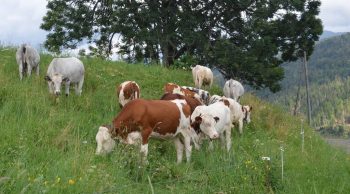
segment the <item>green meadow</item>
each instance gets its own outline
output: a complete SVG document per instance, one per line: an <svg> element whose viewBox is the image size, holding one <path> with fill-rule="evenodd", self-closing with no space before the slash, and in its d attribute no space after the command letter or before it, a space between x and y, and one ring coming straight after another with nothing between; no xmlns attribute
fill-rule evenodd
<svg viewBox="0 0 350 194"><path fill-rule="evenodd" d="M15 48L0 48L0 193L172 193L306 193L348 193L350 189L350 156L344 152L331 147L315 132L305 124L305 144L303 153L300 129L301 118L292 117L280 107L266 102L250 94L244 96L241 103L253 105L252 121L249 125L245 125L242 136L238 134L238 129L234 128L232 134L233 148L229 153L220 147L220 142L216 140L214 151L209 151L205 142L200 151L193 149L191 163L176 164L176 153L173 142L150 139L149 147L148 165L140 165L139 147L117 144L113 152L106 156L95 156L96 147L95 136L100 125L110 123L120 110L115 87L125 80L135 80L140 86L142 99L160 99L163 85L168 82L174 82L180 85L193 86L191 71L163 68L157 65L129 64L92 58L82 58L86 72L82 95L76 96L73 89L69 98L62 95L57 99L49 94L46 81L44 79L48 65L53 57L45 54L41 55L40 76L33 75L20 81L15 56ZM222 89L215 85L211 90L211 94L222 94ZM282 176L282 158L281 145L283 149L283 179ZM262 157L270 157L270 161L262 160Z"/></svg>

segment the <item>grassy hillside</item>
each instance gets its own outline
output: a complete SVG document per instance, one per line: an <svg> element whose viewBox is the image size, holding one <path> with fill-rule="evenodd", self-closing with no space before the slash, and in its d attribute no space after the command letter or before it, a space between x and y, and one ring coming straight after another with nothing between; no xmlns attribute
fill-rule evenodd
<svg viewBox="0 0 350 194"><path fill-rule="evenodd" d="M46 55L42 55L40 76L34 76L18 81L18 68L15 62L15 49L0 49L0 131L1 135L0 148L0 193L152 193L152 187L155 193L347 193L350 189L348 182L350 178L350 157L343 152L330 147L317 135L310 128L306 128L304 153L301 152L300 129L299 119L291 117L280 108L262 101L251 95L244 96L243 102L253 105L252 124L244 126L244 136L239 136L236 129L233 133L233 150L229 153L219 148L219 143L215 142L215 152L208 151L205 144L200 151L193 151L191 163L176 165L176 154L173 142L150 140L148 161L151 163L147 166L139 166L139 148L118 144L112 154L104 157L95 156L95 136L99 125L110 123L119 111L115 90L116 85L125 80L134 80L140 84L142 97L148 99L158 99L162 93L162 86L167 82L175 82L182 85L192 85L191 72L165 69L157 66L129 65L95 59L83 59L86 70L86 75L82 96L78 97L73 94L67 98L63 96L57 101L49 94L44 78L47 66L53 57ZM281 179L281 144L284 148L284 180ZM220 93L221 89L214 86L211 93ZM270 163L262 160L263 155L272 158Z"/></svg>

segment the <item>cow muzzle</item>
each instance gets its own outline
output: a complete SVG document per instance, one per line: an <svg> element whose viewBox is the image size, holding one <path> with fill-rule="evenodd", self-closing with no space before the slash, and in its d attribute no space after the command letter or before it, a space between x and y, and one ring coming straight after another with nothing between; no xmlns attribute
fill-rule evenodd
<svg viewBox="0 0 350 194"><path fill-rule="evenodd" d="M58 96L60 95L60 91L55 91L55 95Z"/></svg>

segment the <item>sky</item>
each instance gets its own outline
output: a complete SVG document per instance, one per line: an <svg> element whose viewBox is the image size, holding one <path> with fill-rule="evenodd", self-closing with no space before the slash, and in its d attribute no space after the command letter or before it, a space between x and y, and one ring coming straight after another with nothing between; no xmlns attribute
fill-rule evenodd
<svg viewBox="0 0 350 194"><path fill-rule="evenodd" d="M47 0L1 0L0 13L0 44L7 45L18 45L25 42L37 46L45 41L47 32L40 29L40 25L43 17L46 13L46 8ZM319 16L323 22L324 30L336 32L350 32L350 5L349 0L321 0L321 11Z"/></svg>

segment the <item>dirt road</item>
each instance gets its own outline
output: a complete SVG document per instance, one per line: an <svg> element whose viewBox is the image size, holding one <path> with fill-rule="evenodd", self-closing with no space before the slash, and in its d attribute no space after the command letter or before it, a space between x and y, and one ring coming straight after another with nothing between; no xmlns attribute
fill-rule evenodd
<svg viewBox="0 0 350 194"><path fill-rule="evenodd" d="M334 146L334 147L338 147L345 150L346 152L350 154L350 139L333 138L325 137L324 136L325 141Z"/></svg>

